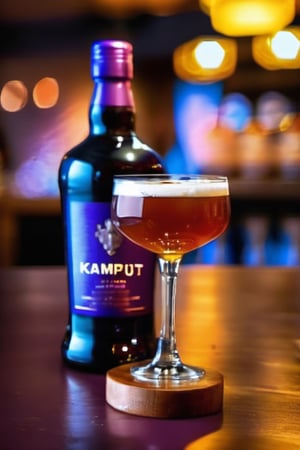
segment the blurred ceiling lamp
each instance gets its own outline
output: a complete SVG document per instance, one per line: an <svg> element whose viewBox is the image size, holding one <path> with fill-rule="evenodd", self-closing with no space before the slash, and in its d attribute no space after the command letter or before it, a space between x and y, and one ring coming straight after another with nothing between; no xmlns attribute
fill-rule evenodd
<svg viewBox="0 0 300 450"><path fill-rule="evenodd" d="M225 35L232 36L247 36L273 33L285 27L292 22L295 16L295 0L211 0L210 13L212 25L215 30Z"/></svg>
<svg viewBox="0 0 300 450"><path fill-rule="evenodd" d="M254 37L252 41L252 51L253 57L257 64L268 70L289 69L300 69L300 27L288 27L271 35L259 36Z"/></svg>
<svg viewBox="0 0 300 450"><path fill-rule="evenodd" d="M211 5L213 0L199 0L199 5L201 10L205 13L209 15L210 13Z"/></svg>
<svg viewBox="0 0 300 450"><path fill-rule="evenodd" d="M237 43L232 39L215 37L213 36L201 36L185 43L176 48L173 54L173 64L176 75L183 80L193 82L205 82L222 80L232 75L235 69L237 60Z"/></svg>
<svg viewBox="0 0 300 450"><path fill-rule="evenodd" d="M232 39L216 37L212 36L199 37L187 42L176 48L173 54L173 64L176 75L183 80L191 82L208 82L221 80L230 76L235 70L237 59L237 43Z"/></svg>

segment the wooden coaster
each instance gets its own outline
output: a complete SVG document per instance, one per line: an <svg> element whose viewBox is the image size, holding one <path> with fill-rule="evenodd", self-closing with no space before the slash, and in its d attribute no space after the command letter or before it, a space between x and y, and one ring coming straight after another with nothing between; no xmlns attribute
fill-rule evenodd
<svg viewBox="0 0 300 450"><path fill-rule="evenodd" d="M106 400L109 405L118 410L131 414L149 417L164 418L184 418L204 416L216 413L222 410L223 404L223 376L219 373L209 369L205 369L206 375L201 379L188 382L181 382L175 383L168 380L153 382L138 381L130 374L130 369L134 364L126 364L112 369L107 372L106 379Z"/></svg>

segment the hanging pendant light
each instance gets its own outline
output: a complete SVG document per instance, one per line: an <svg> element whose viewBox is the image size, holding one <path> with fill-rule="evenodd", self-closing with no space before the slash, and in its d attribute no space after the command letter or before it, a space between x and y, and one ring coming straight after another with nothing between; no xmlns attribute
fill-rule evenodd
<svg viewBox="0 0 300 450"><path fill-rule="evenodd" d="M252 55L257 64L268 70L289 69L300 69L300 27L288 27L271 35L257 36L252 39Z"/></svg>
<svg viewBox="0 0 300 450"><path fill-rule="evenodd" d="M218 81L228 77L234 72L237 60L237 43L232 39L209 36L202 36L185 43L175 49L173 56L173 64L176 75L183 80L193 82L203 82Z"/></svg>
<svg viewBox="0 0 300 450"><path fill-rule="evenodd" d="M212 26L216 31L229 36L246 36L266 34L275 32L285 27L292 22L295 16L295 0L213 0L210 7L210 11Z"/></svg>

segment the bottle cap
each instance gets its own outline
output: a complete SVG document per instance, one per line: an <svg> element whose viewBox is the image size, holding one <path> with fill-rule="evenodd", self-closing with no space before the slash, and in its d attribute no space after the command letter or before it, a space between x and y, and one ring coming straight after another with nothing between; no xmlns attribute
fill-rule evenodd
<svg viewBox="0 0 300 450"><path fill-rule="evenodd" d="M104 40L93 43L92 48L91 72L93 78L118 78L133 79L133 50L132 46L129 42L117 40Z"/></svg>

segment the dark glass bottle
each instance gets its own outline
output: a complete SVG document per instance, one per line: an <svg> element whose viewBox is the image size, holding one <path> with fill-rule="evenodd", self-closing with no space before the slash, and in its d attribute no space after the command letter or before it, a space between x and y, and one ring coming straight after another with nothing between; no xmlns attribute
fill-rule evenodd
<svg viewBox="0 0 300 450"><path fill-rule="evenodd" d="M151 173L162 173L163 169L159 156L139 140L135 133L135 113L131 82L133 76L132 45L123 41L106 40L93 43L91 69L94 87L89 114L90 132L87 138L64 156L59 169L59 183L64 222L69 293L69 318L62 346L63 359L70 365L104 374L110 368L120 364L144 359L152 355L154 341L153 294L155 257L122 237L113 228L110 217L113 174Z"/></svg>

